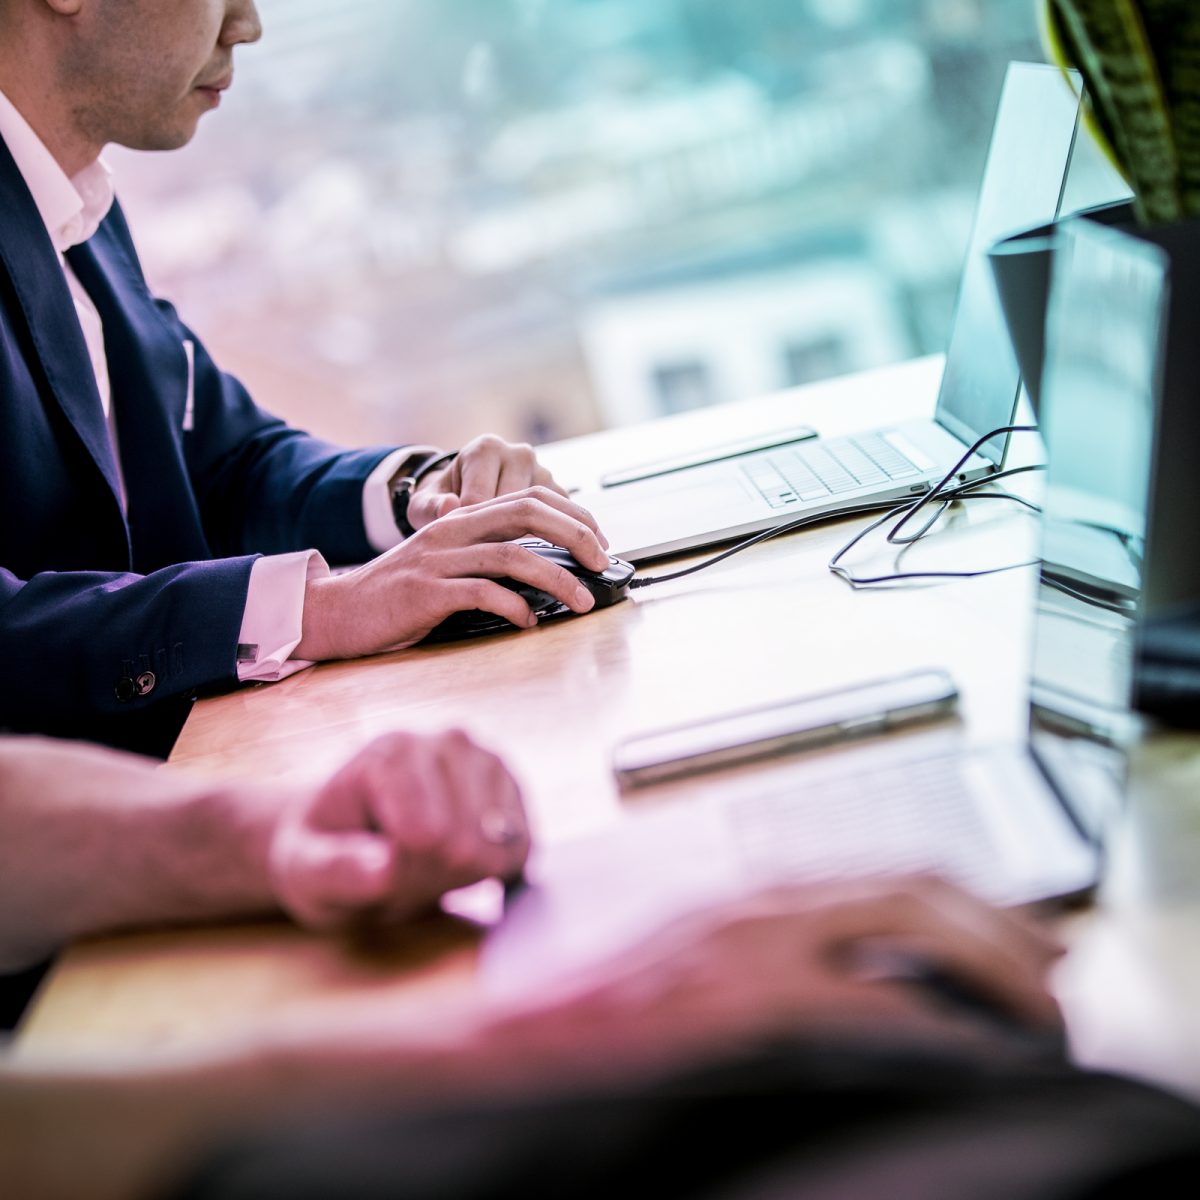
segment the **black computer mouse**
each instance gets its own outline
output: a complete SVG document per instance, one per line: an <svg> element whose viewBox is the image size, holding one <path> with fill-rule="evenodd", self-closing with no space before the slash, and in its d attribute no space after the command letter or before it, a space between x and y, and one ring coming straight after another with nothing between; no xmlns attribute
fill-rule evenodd
<svg viewBox="0 0 1200 1200"><path fill-rule="evenodd" d="M609 568L601 573L594 572L582 565L566 550L539 539L522 539L517 543L572 573L595 599L594 611L614 605L625 599L635 572L634 565L611 556ZM515 630L519 628L501 616L480 609L456 612L439 624L423 640L423 644L433 644L469 638L491 633ZM509 578L499 578L496 582L520 595L528 603L540 622L576 614L553 596L526 583Z"/></svg>

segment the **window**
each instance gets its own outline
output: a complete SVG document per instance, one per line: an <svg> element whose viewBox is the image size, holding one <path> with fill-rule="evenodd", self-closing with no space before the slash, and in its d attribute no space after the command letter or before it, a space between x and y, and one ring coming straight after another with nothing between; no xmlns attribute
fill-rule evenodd
<svg viewBox="0 0 1200 1200"><path fill-rule="evenodd" d="M814 340L791 344L786 349L786 382L793 387L836 376L845 373L848 356L846 344L837 336L823 336Z"/></svg>
<svg viewBox="0 0 1200 1200"><path fill-rule="evenodd" d="M663 415L669 415L709 406L714 402L714 392L709 370L703 362L690 362L655 368L654 380Z"/></svg>
<svg viewBox="0 0 1200 1200"><path fill-rule="evenodd" d="M353 444L405 439L455 445L485 428L521 440L558 438L942 349L1003 70L1009 58L1038 58L1032 0L340 0L260 0L265 39L237 52L238 81L192 145L172 155L109 154L150 278L266 407L313 431Z"/></svg>

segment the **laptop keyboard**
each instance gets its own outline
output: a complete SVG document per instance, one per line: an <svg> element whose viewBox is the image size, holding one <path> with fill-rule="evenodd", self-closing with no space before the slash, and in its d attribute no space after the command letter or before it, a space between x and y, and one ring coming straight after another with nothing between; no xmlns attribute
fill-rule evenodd
<svg viewBox="0 0 1200 1200"><path fill-rule="evenodd" d="M808 501L852 491L862 487L886 485L893 481L920 476L922 472L881 434L867 434L783 450L753 458L742 469L772 508L781 508L798 501Z"/></svg>
<svg viewBox="0 0 1200 1200"><path fill-rule="evenodd" d="M968 887L980 887L996 878L998 858L963 773L960 754L915 759L849 774L810 780L800 786L744 796L730 802L726 813L746 876L760 884L867 874L940 873Z"/></svg>

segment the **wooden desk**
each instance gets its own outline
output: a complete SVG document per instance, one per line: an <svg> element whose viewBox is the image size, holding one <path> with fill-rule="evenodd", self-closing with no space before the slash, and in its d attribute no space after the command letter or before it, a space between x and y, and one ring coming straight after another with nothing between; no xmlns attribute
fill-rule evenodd
<svg viewBox="0 0 1200 1200"><path fill-rule="evenodd" d="M1032 569L932 586L854 593L828 573L825 563L859 523L840 522L767 543L698 577L635 594L629 603L580 619L472 643L405 651L352 663L324 665L277 685L252 688L198 704L171 759L174 765L220 775L282 780L321 779L373 737L392 728L431 730L457 724L503 755L522 785L536 838L546 845L598 831L623 818L609 763L612 745L625 735L931 665L945 666L960 685L967 736L981 741L1021 735ZM436 1002L449 990L472 986L475 935L447 918L408 929L372 948L309 935L283 923L123 936L76 947L65 955L24 1025L18 1052L124 1047L174 1047L221 1036L292 1007L366 987L392 990L400 1013ZM806 421L827 435L931 412L942 364L935 359L545 448L543 457L563 483L588 486L602 471L717 442L734 430L741 436ZM1019 562L1028 558L1033 522L1009 506L992 506L917 552L931 562ZM1106 1030L1091 1047L1098 1062L1112 1030L1089 999L1090 969L1083 958L1069 988L1080 1027Z"/></svg>

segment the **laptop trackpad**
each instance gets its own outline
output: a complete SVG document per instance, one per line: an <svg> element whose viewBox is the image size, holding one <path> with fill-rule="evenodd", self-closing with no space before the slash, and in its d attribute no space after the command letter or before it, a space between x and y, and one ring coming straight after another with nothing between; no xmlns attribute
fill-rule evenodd
<svg viewBox="0 0 1200 1200"><path fill-rule="evenodd" d="M611 544L613 553L665 543L754 520L771 511L759 495L752 493L739 472L732 472L722 463L722 470L688 472L693 478L685 487L682 475L667 476L574 496L575 500L592 512Z"/></svg>

